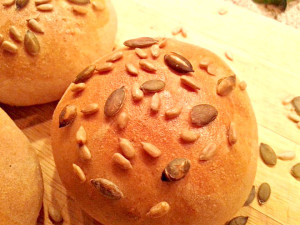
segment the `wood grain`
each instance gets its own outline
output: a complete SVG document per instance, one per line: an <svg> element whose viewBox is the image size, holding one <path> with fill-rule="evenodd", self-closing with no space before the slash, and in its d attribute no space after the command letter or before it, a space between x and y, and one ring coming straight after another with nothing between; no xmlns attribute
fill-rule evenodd
<svg viewBox="0 0 300 225"><path fill-rule="evenodd" d="M226 2L215 0L187 0L183 1L179 0L135 0L129 1L113 0L118 15L119 25L117 44L121 45L125 39L141 36L172 36L171 31L178 26L184 27L187 31L188 37L184 39L179 35L174 37L210 49L217 53L232 66L241 80L246 80L248 85L247 90L251 98L258 122L260 141L267 143L273 147L276 152L292 150L297 152L297 157L292 161L279 161L275 167L271 168L259 161L255 184L256 188L263 182L267 182L271 185L272 191L271 198L264 206L259 206L256 200L248 207L243 208L236 214L249 216L248 225L300 225L300 182L295 180L290 174L290 168L300 160L300 130L290 121L286 117L287 112L281 104L281 100L288 95L299 95L300 75L300 32L270 19L253 13ZM39 220L40 224L51 224L47 216L47 208L50 203L61 210L66 224L78 225L97 224L91 218L81 211L75 201L67 194L61 183L55 167L51 150L50 135L50 126L52 113L57 103L50 103L39 106L17 108L17 107L2 106L14 120L27 136L38 153L42 167L45 184L44 215ZM223 54L229 49L234 57L234 61L228 61ZM229 12L222 16L217 13L220 8L226 8Z"/></svg>

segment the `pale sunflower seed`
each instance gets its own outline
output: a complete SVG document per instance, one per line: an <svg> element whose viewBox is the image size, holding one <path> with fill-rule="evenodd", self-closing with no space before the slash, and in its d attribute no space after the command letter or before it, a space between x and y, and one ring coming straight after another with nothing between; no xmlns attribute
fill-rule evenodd
<svg viewBox="0 0 300 225"><path fill-rule="evenodd" d="M123 56L123 52L121 51L117 51L119 52L116 52L109 57L110 58L105 61L109 62L114 62L121 59Z"/></svg>
<svg viewBox="0 0 300 225"><path fill-rule="evenodd" d="M12 6L15 2L15 0L6 0L1 4L6 7Z"/></svg>
<svg viewBox="0 0 300 225"><path fill-rule="evenodd" d="M180 33L182 28L178 26L179 27L175 27L172 31L172 35L176 35Z"/></svg>
<svg viewBox="0 0 300 225"><path fill-rule="evenodd" d="M34 56L38 54L40 51L40 45L38 40L34 33L32 31L28 30L25 35L24 41L24 45L26 50L29 54Z"/></svg>
<svg viewBox="0 0 300 225"><path fill-rule="evenodd" d="M262 143L260 145L260 153L261 157L265 164L272 166L276 165L277 159L277 157L274 151L269 145Z"/></svg>
<svg viewBox="0 0 300 225"><path fill-rule="evenodd" d="M17 42L22 42L23 39L21 34L19 30L14 26L11 26L9 29L9 33L11 38Z"/></svg>
<svg viewBox="0 0 300 225"><path fill-rule="evenodd" d="M35 5L45 4L51 2L51 0L35 0Z"/></svg>
<svg viewBox="0 0 300 225"><path fill-rule="evenodd" d="M226 51L225 54L226 58L231 61L233 61L233 56L231 52L230 51Z"/></svg>
<svg viewBox="0 0 300 225"><path fill-rule="evenodd" d="M285 97L282 101L282 103L283 105L287 105L291 103L294 98L294 97L290 95L290 96Z"/></svg>
<svg viewBox="0 0 300 225"><path fill-rule="evenodd" d="M83 171L78 165L74 164L72 164L73 168L73 170L74 174L78 177L81 182L84 183L86 181L86 177Z"/></svg>
<svg viewBox="0 0 300 225"><path fill-rule="evenodd" d="M90 160L92 156L91 157L91 153L88 147L84 144L85 145L79 146L79 153L80 157L84 160Z"/></svg>
<svg viewBox="0 0 300 225"><path fill-rule="evenodd" d="M164 56L164 60L167 65L168 66L174 70L180 73L183 73L194 72L193 68L191 64L187 59L180 55L176 53L172 52L173 53L167 54Z"/></svg>
<svg viewBox="0 0 300 225"><path fill-rule="evenodd" d="M235 88L236 82L236 77L234 76L228 76L230 77L225 77L218 80L217 87L217 94L221 96L225 96L229 94Z"/></svg>
<svg viewBox="0 0 300 225"><path fill-rule="evenodd" d="M124 157L124 156L119 153L115 153L112 158L113 162L115 163L121 168L125 170L133 169L132 168L131 162Z"/></svg>
<svg viewBox="0 0 300 225"><path fill-rule="evenodd" d="M85 115L90 115L98 112L99 110L99 105L96 103L92 103L88 105L87 105L81 109L81 113L83 113Z"/></svg>
<svg viewBox="0 0 300 225"><path fill-rule="evenodd" d="M72 3L79 4L83 4L81 5L85 4L89 4L90 2L90 0L67 0L70 1Z"/></svg>
<svg viewBox="0 0 300 225"><path fill-rule="evenodd" d="M143 49L139 48L135 48L135 52L138 57L142 59L146 59L148 57L147 52L146 53Z"/></svg>
<svg viewBox="0 0 300 225"><path fill-rule="evenodd" d="M161 103L160 97L158 93L156 93L152 96L151 101L150 107L152 111L152 112L157 113L159 110Z"/></svg>
<svg viewBox="0 0 300 225"><path fill-rule="evenodd" d="M105 197L112 200L118 200L124 197L123 193L121 191L116 184L106 179L102 178L91 179L91 184Z"/></svg>
<svg viewBox="0 0 300 225"><path fill-rule="evenodd" d="M16 0L16 5L17 9L21 9L27 5L29 1L30 0Z"/></svg>
<svg viewBox="0 0 300 225"><path fill-rule="evenodd" d="M124 86L112 92L106 101L104 108L104 113L107 117L111 117L115 115L119 112L123 105L125 98L125 88Z"/></svg>
<svg viewBox="0 0 300 225"><path fill-rule="evenodd" d="M231 122L229 127L228 134L228 141L230 145L234 145L237 141L237 135L235 125L235 123Z"/></svg>
<svg viewBox="0 0 300 225"><path fill-rule="evenodd" d="M298 96L296 97L292 100L292 105L294 106L295 110L300 117L300 96Z"/></svg>
<svg viewBox="0 0 300 225"><path fill-rule="evenodd" d="M215 154L217 149L217 145L214 143L209 143L202 151L200 155L200 161L206 161L211 159Z"/></svg>
<svg viewBox="0 0 300 225"><path fill-rule="evenodd" d="M4 40L4 38L2 34L0 34L0 46Z"/></svg>
<svg viewBox="0 0 300 225"><path fill-rule="evenodd" d="M14 43L7 41L3 41L2 45L1 46L3 49L4 50L10 53L15 54L17 53L18 49L18 48Z"/></svg>
<svg viewBox="0 0 300 225"><path fill-rule="evenodd" d="M77 93L82 91L86 88L86 84L84 83L76 83L78 84L72 83L70 89L72 92Z"/></svg>
<svg viewBox="0 0 300 225"><path fill-rule="evenodd" d="M53 9L53 5L49 3L45 3L47 4L43 4L36 6L37 10L45 12L50 11L54 10Z"/></svg>
<svg viewBox="0 0 300 225"><path fill-rule="evenodd" d="M123 138L119 138L119 144L122 151L125 157L129 159L133 158L135 156L135 152L136 152L131 142L127 139Z"/></svg>
<svg viewBox="0 0 300 225"><path fill-rule="evenodd" d="M103 11L105 9L105 5L101 2L97 1L93 1L92 4L93 9L95 9L97 11Z"/></svg>
<svg viewBox="0 0 300 225"><path fill-rule="evenodd" d="M181 33L184 38L188 37L187 36L187 31L183 26L181 29Z"/></svg>
<svg viewBox="0 0 300 225"><path fill-rule="evenodd" d="M214 63L210 63L207 67L207 71L209 75L215 76L218 75L218 71L219 67L215 64Z"/></svg>
<svg viewBox="0 0 300 225"><path fill-rule="evenodd" d="M157 70L155 66L150 62L144 59L143 59L139 61L139 64L142 69L148 72L151 72L152 73L156 71Z"/></svg>
<svg viewBox="0 0 300 225"><path fill-rule="evenodd" d="M141 142L142 146L146 153L147 152L151 157L155 158L159 157L161 155L161 151L155 146L149 143L143 142Z"/></svg>
<svg viewBox="0 0 300 225"><path fill-rule="evenodd" d="M240 216L234 218L233 219L226 223L226 225L245 225L247 223L248 219L248 217Z"/></svg>
<svg viewBox="0 0 300 225"><path fill-rule="evenodd" d="M172 108L168 109L165 113L165 116L167 119L171 119L175 118L179 116L182 110L182 107L177 107L179 106Z"/></svg>
<svg viewBox="0 0 300 225"><path fill-rule="evenodd" d="M215 120L218 114L218 112L215 107L212 106L208 104L201 104L196 106L195 106L192 108L190 116L191 116L191 121L194 125L199 126L204 126Z"/></svg>
<svg viewBox="0 0 300 225"><path fill-rule="evenodd" d="M293 112L292 112L288 114L288 117L291 121L296 122L300 122L300 116L299 116Z"/></svg>
<svg viewBox="0 0 300 225"><path fill-rule="evenodd" d="M63 218L60 211L52 206L49 206L48 209L48 214L49 218L51 221L51 222L55 224L60 223L63 221Z"/></svg>
<svg viewBox="0 0 300 225"><path fill-rule="evenodd" d="M245 81L241 81L239 84L240 91L241 89L242 91L246 89L247 87L247 83Z"/></svg>
<svg viewBox="0 0 300 225"><path fill-rule="evenodd" d="M85 130L83 126L82 127L81 125L76 133L76 140L79 145L82 145L86 143L87 139L87 135Z"/></svg>
<svg viewBox="0 0 300 225"><path fill-rule="evenodd" d="M167 44L167 38L163 38L158 45L159 45L159 48L164 48Z"/></svg>
<svg viewBox="0 0 300 225"><path fill-rule="evenodd" d="M141 85L140 89L144 91L145 92L158 92L164 89L165 85L165 82L161 80L149 80L145 82Z"/></svg>
<svg viewBox="0 0 300 225"><path fill-rule="evenodd" d="M109 62L105 63L102 65L96 68L96 70L100 73L106 73L112 71L114 67L113 68L113 64L114 63Z"/></svg>
<svg viewBox="0 0 300 225"><path fill-rule="evenodd" d="M161 202L152 207L148 213L147 214L148 217L153 218L158 218L162 217L168 213L170 209L170 207L168 203L166 202Z"/></svg>
<svg viewBox="0 0 300 225"><path fill-rule="evenodd" d="M130 63L126 63L125 65L126 71L130 74L134 76L137 76L138 74L138 70L134 65Z"/></svg>
<svg viewBox="0 0 300 225"><path fill-rule="evenodd" d="M207 57L205 57L201 59L199 64L200 68L207 68L211 61L211 59Z"/></svg>
<svg viewBox="0 0 300 225"><path fill-rule="evenodd" d="M220 14L218 15L223 15L227 14L228 10L223 8L221 8L222 9L219 9L218 13Z"/></svg>
<svg viewBox="0 0 300 225"><path fill-rule="evenodd" d="M75 6L72 7L74 13L81 15L86 15L88 13L88 9L84 7L75 5Z"/></svg>
<svg viewBox="0 0 300 225"><path fill-rule="evenodd" d="M152 45L150 50L151 52L152 57L155 59L159 57L160 52L160 48L158 44L153 44L155 45Z"/></svg>
<svg viewBox="0 0 300 225"><path fill-rule="evenodd" d="M264 183L260 185L258 190L257 199L258 197L258 202L261 206L262 205L266 202L267 202L271 194L271 189L269 184L268 183Z"/></svg>
<svg viewBox="0 0 300 225"><path fill-rule="evenodd" d="M191 162L190 161L190 160L183 158L177 158L172 161L167 165L162 174L162 181L178 181L182 179L186 176L189 171Z"/></svg>
<svg viewBox="0 0 300 225"><path fill-rule="evenodd" d="M200 135L190 130L185 129L181 131L180 138L185 142L190 143L194 142L198 139Z"/></svg>
<svg viewBox="0 0 300 225"><path fill-rule="evenodd" d="M253 185L250 192L248 197L244 204L244 206L249 206L253 201L255 197L256 191L255 190L255 186Z"/></svg>
<svg viewBox="0 0 300 225"><path fill-rule="evenodd" d="M40 22L38 22L34 19L29 19L28 21L28 25L30 29L36 32L40 33L44 33L44 29L42 27L39 23Z"/></svg>
<svg viewBox="0 0 300 225"><path fill-rule="evenodd" d="M291 170L291 174L297 179L300 179L300 163L297 163L297 164L293 166Z"/></svg>
<svg viewBox="0 0 300 225"><path fill-rule="evenodd" d="M128 40L124 42L124 45L131 48L142 48L150 46L158 42L158 41L152 38L148 37L143 37L139 38Z"/></svg>
<svg viewBox="0 0 300 225"><path fill-rule="evenodd" d="M129 120L128 114L124 112L120 113L120 114L117 119L117 122L118 126L120 129L124 129L127 125Z"/></svg>
<svg viewBox="0 0 300 225"><path fill-rule="evenodd" d="M286 152L282 152L278 154L277 153L277 157L282 160L293 160L295 158L296 154L294 151L284 151Z"/></svg>
<svg viewBox="0 0 300 225"><path fill-rule="evenodd" d="M133 100L135 101L139 101L143 99L144 95L143 91L140 88L138 83L134 83L132 87L131 93L132 95Z"/></svg>
<svg viewBox="0 0 300 225"><path fill-rule="evenodd" d="M59 116L59 128L60 128L64 127L73 123L77 115L77 110L76 106L72 105L68 105L64 107Z"/></svg>
<svg viewBox="0 0 300 225"><path fill-rule="evenodd" d="M180 79L182 84L183 84L195 90L200 90L200 85L192 78L188 76L181 76Z"/></svg>
<svg viewBox="0 0 300 225"><path fill-rule="evenodd" d="M82 71L78 74L73 82L74 83L76 84L81 83L86 81L90 78L91 78L95 70L96 66L95 65L91 65L87 67Z"/></svg>

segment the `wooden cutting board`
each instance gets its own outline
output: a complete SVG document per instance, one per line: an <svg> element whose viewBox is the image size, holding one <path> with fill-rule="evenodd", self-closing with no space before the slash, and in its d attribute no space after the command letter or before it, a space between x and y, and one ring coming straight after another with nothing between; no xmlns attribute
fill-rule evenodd
<svg viewBox="0 0 300 225"><path fill-rule="evenodd" d="M288 150L297 151L297 158L292 161L279 161L275 167L271 168L259 161L255 184L256 188L263 182L268 182L272 189L271 199L263 206L259 206L256 200L250 206L242 208L236 215L249 216L248 225L300 225L300 183L290 175L290 168L300 160L300 131L293 122L289 121L286 116L287 112L280 101L287 95L300 95L300 32L270 19L251 12L226 2L215 0L148 0L133 0L129 1L119 0L113 0L118 15L119 25L117 44L121 45L124 40L141 36L172 36L171 31L178 26L184 27L189 35L186 39L176 35L176 38L208 48L217 53L236 69L238 77L242 80L246 80L248 84L248 92L251 98L258 122L260 141L270 144L277 153ZM45 220L42 215L39 220L41 224L51 224L47 216L47 208L50 203L61 210L66 224L79 225L95 224L91 218L81 211L75 201L67 196L56 171L51 150L49 131L52 113L57 103L44 104L46 105L21 108L3 107L27 136L38 153L42 167L45 185L45 193L44 204ZM233 54L234 60L230 61L225 58L223 53L228 50ZM222 8L229 10L226 15L219 15L218 11Z"/></svg>

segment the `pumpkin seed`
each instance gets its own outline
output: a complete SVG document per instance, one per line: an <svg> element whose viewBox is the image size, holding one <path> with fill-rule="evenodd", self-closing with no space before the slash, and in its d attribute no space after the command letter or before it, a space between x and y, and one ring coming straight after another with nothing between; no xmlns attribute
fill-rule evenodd
<svg viewBox="0 0 300 225"><path fill-rule="evenodd" d="M83 171L78 165L74 164L72 165L73 167L73 171L78 178L79 178L82 183L84 183L86 181L86 177Z"/></svg>
<svg viewBox="0 0 300 225"><path fill-rule="evenodd" d="M165 63L171 68L180 73L194 72L193 68L191 64L187 59L180 55L176 53L172 52L173 53L167 54L164 57L164 59Z"/></svg>
<svg viewBox="0 0 300 225"><path fill-rule="evenodd" d="M183 130L182 131L180 135L180 138L185 142L189 143L194 142L198 139L200 135L190 130L185 129Z"/></svg>
<svg viewBox="0 0 300 225"><path fill-rule="evenodd" d="M266 202L267 202L271 194L271 189L269 184L268 183L265 183L261 184L258 190L258 202L261 206L262 205Z"/></svg>
<svg viewBox="0 0 300 225"><path fill-rule="evenodd" d="M53 223L55 224L60 223L63 221L63 218L60 211L52 206L50 205L48 208L48 212L49 218L52 222Z"/></svg>
<svg viewBox="0 0 300 225"><path fill-rule="evenodd" d="M73 123L77 115L77 110L76 106L72 105L68 105L64 107L59 116L59 128L60 128L64 127Z"/></svg>
<svg viewBox="0 0 300 225"><path fill-rule="evenodd" d="M250 192L248 197L244 204L244 206L249 206L253 201L255 197L256 191L255 190L255 186L253 185Z"/></svg>
<svg viewBox="0 0 300 225"><path fill-rule="evenodd" d="M201 105L194 106L191 111L191 121L194 125L199 126L204 126L215 120L218 114L218 112L215 107L212 106L208 104L199 104Z"/></svg>
<svg viewBox="0 0 300 225"><path fill-rule="evenodd" d="M161 154L161 153L160 149L159 149L155 146L149 143L143 142L141 142L143 148L151 157L156 158L160 156Z"/></svg>
<svg viewBox="0 0 300 225"><path fill-rule="evenodd" d="M121 168L125 170L132 169L132 167L131 162L124 157L124 156L119 153L115 153L112 158L113 162L115 163Z"/></svg>
<svg viewBox="0 0 300 225"><path fill-rule="evenodd" d="M116 185L112 182L106 179L102 178L91 179L91 184L105 197L112 200L118 200L124 197L123 193L121 191L118 187L117 185Z"/></svg>
<svg viewBox="0 0 300 225"><path fill-rule="evenodd" d="M128 113L122 112L118 117L117 122L118 126L120 129L124 129L127 125L129 120L129 118L127 114Z"/></svg>
<svg viewBox="0 0 300 225"><path fill-rule="evenodd" d="M71 7L73 8L73 12L76 14L82 15L86 15L88 13L88 9L84 7L75 5L76 6Z"/></svg>
<svg viewBox="0 0 300 225"><path fill-rule="evenodd" d="M92 76L94 71L96 67L95 65L91 65L87 67L82 71L78 74L73 82L74 83L76 84L81 83L86 81Z"/></svg>
<svg viewBox="0 0 300 225"><path fill-rule="evenodd" d="M52 1L50 0L35 0L35 5L38 5L48 3Z"/></svg>
<svg viewBox="0 0 300 225"><path fill-rule="evenodd" d="M34 56L38 54L40 51L40 45L38 40L35 35L32 31L28 30L25 35L24 41L24 45L26 50L29 54Z"/></svg>
<svg viewBox="0 0 300 225"><path fill-rule="evenodd" d="M169 212L170 208L169 204L166 202L161 202L152 207L148 213L147 212L147 216L151 217L152 218L159 218L165 215Z"/></svg>
<svg viewBox="0 0 300 225"><path fill-rule="evenodd" d="M277 157L274 151L269 145L262 143L260 145L260 153L261 157L265 164L272 166L276 165L277 159Z"/></svg>
<svg viewBox="0 0 300 225"><path fill-rule="evenodd" d="M292 100L292 105L294 106L295 110L300 117L300 96L298 96L296 97Z"/></svg>
<svg viewBox="0 0 300 225"><path fill-rule="evenodd" d="M2 4L3 6L8 7L14 4L15 2L15 0L5 0Z"/></svg>
<svg viewBox="0 0 300 225"><path fill-rule="evenodd" d="M130 48L142 48L150 46L158 42L158 41L152 38L148 37L143 37L139 38L128 40L124 42L124 45Z"/></svg>
<svg viewBox="0 0 300 225"><path fill-rule="evenodd" d="M144 59L140 60L139 64L142 69L148 72L155 72L157 70L155 66L150 62Z"/></svg>
<svg viewBox="0 0 300 225"><path fill-rule="evenodd" d="M1 46L4 50L10 53L15 54L17 53L18 49L18 48L14 43L7 41L3 41L2 45Z"/></svg>
<svg viewBox="0 0 300 225"><path fill-rule="evenodd" d="M165 85L165 82L161 80L149 80L145 82L141 85L140 89L141 88L144 92L158 92L164 89Z"/></svg>
<svg viewBox="0 0 300 225"><path fill-rule="evenodd" d="M17 42L22 42L23 38L22 40L22 36L20 32L15 26L11 26L9 29L9 33L12 39L16 41Z"/></svg>
<svg viewBox="0 0 300 225"><path fill-rule="evenodd" d="M40 33L44 33L44 31L41 25L34 19L29 19L28 21L28 25L30 29L36 32Z"/></svg>
<svg viewBox="0 0 300 225"><path fill-rule="evenodd" d="M228 77L224 77L219 80L218 79L217 88L217 94L221 96L225 96L229 94L234 88L236 84L236 77L234 76L230 76Z"/></svg>
<svg viewBox="0 0 300 225"><path fill-rule="evenodd" d="M240 216L234 218L233 219L226 223L226 225L245 225L247 223L248 219L248 217Z"/></svg>
<svg viewBox="0 0 300 225"><path fill-rule="evenodd" d="M125 156L125 157L130 159L134 157L135 156L135 152L136 152L131 142L127 139L123 138L119 138L119 144L122 151Z"/></svg>
<svg viewBox="0 0 300 225"><path fill-rule="evenodd" d="M53 9L53 5L48 3L47 4L43 4L36 6L37 10L42 11L52 11Z"/></svg>
<svg viewBox="0 0 300 225"><path fill-rule="evenodd" d="M190 161L190 160L183 158L176 158L168 164L166 168L164 170L162 176L162 181L178 181L182 179L186 176L189 171L191 162Z"/></svg>
<svg viewBox="0 0 300 225"><path fill-rule="evenodd" d="M67 0L70 2L76 4L86 4L90 3L90 0Z"/></svg>
<svg viewBox="0 0 300 225"><path fill-rule="evenodd" d="M114 62L122 58L123 56L123 52L121 51L117 51L119 52L116 52L112 55L111 55L107 61L108 62Z"/></svg>
<svg viewBox="0 0 300 225"><path fill-rule="evenodd" d="M293 166L291 170L291 174L297 179L300 179L300 163L297 163L297 164Z"/></svg>
<svg viewBox="0 0 300 225"><path fill-rule="evenodd" d="M217 145L214 143L210 143L207 145L206 146L201 153L199 160L200 158L200 161L206 161L211 159L215 154L217 149Z"/></svg>
<svg viewBox="0 0 300 225"><path fill-rule="evenodd" d="M30 0L16 0L16 5L17 9L21 9L27 5L29 1Z"/></svg>
<svg viewBox="0 0 300 225"><path fill-rule="evenodd" d="M126 71L130 74L134 76L137 76L138 74L138 70L134 65L130 63L126 63L125 65L126 69Z"/></svg>
<svg viewBox="0 0 300 225"><path fill-rule="evenodd" d="M247 83L245 81L241 81L239 84L240 91L241 89L242 91L246 89L247 87Z"/></svg>
<svg viewBox="0 0 300 225"><path fill-rule="evenodd" d="M135 48L135 52L138 57L142 59L145 59L149 56L147 54L143 49L139 48Z"/></svg>
<svg viewBox="0 0 300 225"><path fill-rule="evenodd" d="M124 86L120 88L113 91L106 101L104 108L104 113L107 117L111 117L117 114L122 107L125 99L125 88Z"/></svg>
<svg viewBox="0 0 300 225"><path fill-rule="evenodd" d="M156 93L152 96L151 101L150 107L153 113L154 111L155 113L158 112L161 104L160 97L158 93Z"/></svg>
<svg viewBox="0 0 300 225"><path fill-rule="evenodd" d="M196 90L200 90L200 86L195 80L188 76L182 76L180 77L181 83L182 83L187 86L191 88Z"/></svg>

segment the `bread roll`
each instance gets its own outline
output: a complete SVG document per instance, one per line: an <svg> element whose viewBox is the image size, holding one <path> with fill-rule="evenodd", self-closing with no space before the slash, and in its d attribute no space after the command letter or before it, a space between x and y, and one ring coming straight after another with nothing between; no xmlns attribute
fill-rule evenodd
<svg viewBox="0 0 300 225"><path fill-rule="evenodd" d="M32 149L28 140L25 136L3 110L0 107L0 155L1 153L0 162L0 194L0 224L7 225L35 225L41 208L43 196L43 185L41 172L38 160L35 151Z"/></svg>
<svg viewBox="0 0 300 225"><path fill-rule="evenodd" d="M203 48L171 39L160 39L142 38L124 42L127 46L102 58L96 62L96 69L92 77L79 78L86 83L85 89L76 93L71 91L75 84L71 85L60 101L53 116L52 133L52 143L55 162L62 181L69 193L77 199L83 209L100 222L107 225L222 225L235 214L243 205L251 189L256 171L258 151L257 127L255 117L246 91L239 90L237 77L226 63L213 53ZM91 114L82 113L93 106L98 109ZM111 64L106 63L117 57L120 58Z"/></svg>
<svg viewBox="0 0 300 225"><path fill-rule="evenodd" d="M96 60L99 56L109 52L113 49L117 25L115 12L111 4L110 0L93 0L91 1L83 0L20 0L12 1L8 0L1 3L0 8L1 15L0 20L0 82L1 86L0 95L0 102L11 105L24 106L46 103L59 99L75 76L82 70L84 66Z"/></svg>

